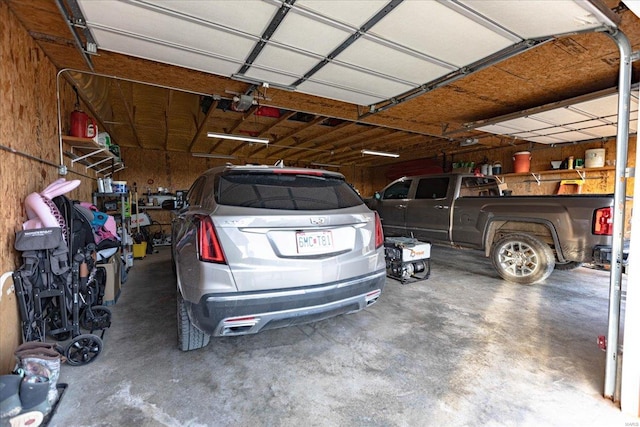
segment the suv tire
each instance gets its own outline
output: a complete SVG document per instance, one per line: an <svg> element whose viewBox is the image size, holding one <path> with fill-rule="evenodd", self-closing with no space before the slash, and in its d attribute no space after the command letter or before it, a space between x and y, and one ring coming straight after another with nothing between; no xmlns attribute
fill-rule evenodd
<svg viewBox="0 0 640 427"><path fill-rule="evenodd" d="M195 350L206 346L209 342L210 336L197 329L192 323L188 315L185 303L179 290L177 291L177 316L178 338L178 346L180 350L185 351Z"/></svg>

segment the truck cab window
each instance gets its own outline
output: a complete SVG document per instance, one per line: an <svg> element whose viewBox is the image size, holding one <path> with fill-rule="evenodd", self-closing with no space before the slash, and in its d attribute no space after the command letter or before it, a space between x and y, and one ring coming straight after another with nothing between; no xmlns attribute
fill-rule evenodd
<svg viewBox="0 0 640 427"><path fill-rule="evenodd" d="M494 196L499 196L499 188L494 180L484 177L463 177L460 189L459 197L471 197Z"/></svg>
<svg viewBox="0 0 640 427"><path fill-rule="evenodd" d="M439 177L437 178L422 178L418 184L415 199L441 199L446 197L449 184L449 177Z"/></svg>
<svg viewBox="0 0 640 427"><path fill-rule="evenodd" d="M404 181L396 182L386 189L383 194L382 198L386 200L393 199L404 199L408 198L410 188L412 180L406 180Z"/></svg>

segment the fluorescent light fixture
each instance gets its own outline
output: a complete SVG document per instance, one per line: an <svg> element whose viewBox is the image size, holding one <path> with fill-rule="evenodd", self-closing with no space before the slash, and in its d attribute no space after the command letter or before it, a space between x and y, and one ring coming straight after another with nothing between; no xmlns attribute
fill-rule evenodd
<svg viewBox="0 0 640 427"><path fill-rule="evenodd" d="M374 155L378 156L391 157L395 158L399 157L399 154L395 153L391 153L378 151L375 151L363 149L361 152L363 154Z"/></svg>
<svg viewBox="0 0 640 427"><path fill-rule="evenodd" d="M194 157L212 158L223 159L235 159L236 157L232 155L228 155L211 153L192 153L193 158Z"/></svg>
<svg viewBox="0 0 640 427"><path fill-rule="evenodd" d="M341 168L341 165L333 164L319 163L315 162L311 162L310 165L314 166L325 167L337 168Z"/></svg>
<svg viewBox="0 0 640 427"><path fill-rule="evenodd" d="M207 136L211 138L217 138L224 139L235 140L254 143L259 143L268 144L269 140L264 138L244 137L246 136L226 134L211 132L207 132Z"/></svg>

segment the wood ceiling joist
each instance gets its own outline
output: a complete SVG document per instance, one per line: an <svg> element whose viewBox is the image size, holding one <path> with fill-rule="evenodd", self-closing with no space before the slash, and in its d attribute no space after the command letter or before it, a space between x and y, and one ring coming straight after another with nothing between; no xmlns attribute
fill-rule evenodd
<svg viewBox="0 0 640 427"><path fill-rule="evenodd" d="M192 140L188 147L187 151L192 152L193 147L200 137L206 128L209 119L216 109L219 101L218 100L214 100L208 110L203 119L200 123Z"/></svg>
<svg viewBox="0 0 640 427"><path fill-rule="evenodd" d="M225 130L226 133L233 134L245 120L255 113L259 107L258 105L252 105L247 111L242 114L241 118L236 121L231 127ZM214 153L218 148L225 140L219 138L212 146L209 153ZM216 101L217 106L218 101Z"/></svg>
<svg viewBox="0 0 640 427"><path fill-rule="evenodd" d="M298 112L295 111L289 111L283 115L277 120L266 127L256 136L263 137L270 131L293 116ZM229 154L233 155L250 143L246 142L243 142L233 149Z"/></svg>
<svg viewBox="0 0 640 427"><path fill-rule="evenodd" d="M122 88L120 81L116 81L115 84L117 89L119 93L124 106L125 106L126 116L130 127L131 127L135 142L138 147L142 148L138 134L137 129L135 125L134 112L135 107L130 105L129 104Z"/></svg>
<svg viewBox="0 0 640 427"><path fill-rule="evenodd" d="M299 128L295 129L289 133L275 139L272 143L266 144L260 147L253 151L250 155L252 157L269 146L275 146L280 144L281 142L294 137L296 135L312 127L317 125L327 119L323 116L316 116L313 120L305 124Z"/></svg>

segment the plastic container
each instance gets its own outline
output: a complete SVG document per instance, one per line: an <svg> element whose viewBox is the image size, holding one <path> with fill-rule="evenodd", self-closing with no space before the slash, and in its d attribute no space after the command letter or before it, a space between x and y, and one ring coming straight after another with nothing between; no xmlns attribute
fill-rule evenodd
<svg viewBox="0 0 640 427"><path fill-rule="evenodd" d="M112 192L115 193L125 193L127 192L126 187L127 181L112 181Z"/></svg>
<svg viewBox="0 0 640 427"><path fill-rule="evenodd" d="M136 259L140 259L145 257L146 255L147 243L148 242L144 241L140 243L134 243L133 246L133 257Z"/></svg>
<svg viewBox="0 0 640 427"><path fill-rule="evenodd" d="M525 173L530 171L531 152L527 151L521 152L516 152L513 157L514 167L514 173Z"/></svg>
<svg viewBox="0 0 640 427"><path fill-rule="evenodd" d="M99 145L109 148L111 145L111 139L109 133L105 132L99 132L97 141Z"/></svg>
<svg viewBox="0 0 640 427"><path fill-rule="evenodd" d="M585 168L590 168L603 167L605 164L605 155L606 151L603 147L598 149L589 149L585 151L585 162L584 164Z"/></svg>
<svg viewBox="0 0 640 427"><path fill-rule="evenodd" d="M501 162L495 161L492 167L492 169L493 175L497 175L502 174L502 166Z"/></svg>

